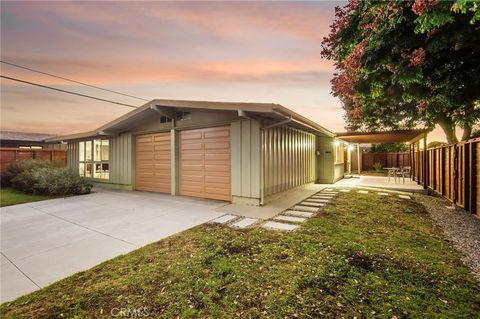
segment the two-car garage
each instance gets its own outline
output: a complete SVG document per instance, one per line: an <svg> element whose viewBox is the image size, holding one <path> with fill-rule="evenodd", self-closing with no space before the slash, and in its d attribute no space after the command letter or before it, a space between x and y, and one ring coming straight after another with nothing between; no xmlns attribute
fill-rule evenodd
<svg viewBox="0 0 480 319"><path fill-rule="evenodd" d="M136 138L136 189L146 191L165 193L172 193L171 184L173 165L178 165L178 175L173 177L178 179L178 194L188 196L231 201L231 149L230 126L217 127L178 131L178 159L172 149L172 143L174 148L176 144L171 142L171 132L139 135Z"/></svg>

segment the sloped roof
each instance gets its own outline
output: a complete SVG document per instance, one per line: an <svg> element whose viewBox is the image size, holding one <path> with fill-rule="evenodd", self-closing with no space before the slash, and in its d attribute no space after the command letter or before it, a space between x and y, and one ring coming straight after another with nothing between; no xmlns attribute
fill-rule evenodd
<svg viewBox="0 0 480 319"><path fill-rule="evenodd" d="M27 141L32 141L41 142L48 138L54 137L55 135L54 134L36 133L23 132L11 131L1 131L0 134L0 140L6 140Z"/></svg>
<svg viewBox="0 0 480 319"><path fill-rule="evenodd" d="M336 133L337 137L345 141L353 143L371 144L384 143L393 143L412 142L418 140L431 130L425 129L411 129L409 130L400 130L384 131L362 132L340 132Z"/></svg>
<svg viewBox="0 0 480 319"><path fill-rule="evenodd" d="M176 100L155 99L136 109L92 131L64 136L59 136L47 139L48 142L87 138L88 137L106 135L110 132L114 132L152 116L155 112L154 109L158 108L166 110L173 109L199 109L225 111L241 111L259 115L264 115L269 114L281 119L288 117L297 125L307 128L312 131L315 131L333 137L334 133L315 122L279 104L267 103L224 102L204 101Z"/></svg>

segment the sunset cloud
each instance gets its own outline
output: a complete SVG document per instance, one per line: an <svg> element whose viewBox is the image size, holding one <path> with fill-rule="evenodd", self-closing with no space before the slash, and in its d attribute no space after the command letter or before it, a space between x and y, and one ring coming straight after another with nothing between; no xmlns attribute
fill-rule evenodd
<svg viewBox="0 0 480 319"><path fill-rule="evenodd" d="M2 2L1 31L2 59L92 84L147 98L159 98L232 101L271 102L283 104L333 130L343 130L343 113L339 101L330 95L330 80L334 69L332 63L320 57L321 43L333 18L335 2L112 2L106 1L90 2ZM124 107L45 90L2 79L2 129L49 132L62 134L90 130L131 110ZM141 101L84 87L46 76L2 65L2 74L134 105L142 105Z"/></svg>

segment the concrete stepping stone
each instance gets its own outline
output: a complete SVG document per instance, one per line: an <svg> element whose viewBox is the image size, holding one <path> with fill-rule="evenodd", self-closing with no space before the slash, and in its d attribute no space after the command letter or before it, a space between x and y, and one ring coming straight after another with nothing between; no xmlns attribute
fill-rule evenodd
<svg viewBox="0 0 480 319"><path fill-rule="evenodd" d="M263 229L264 228L276 230L279 230L292 231L299 227L298 226L298 225L289 224L271 221L269 221L262 225Z"/></svg>
<svg viewBox="0 0 480 319"><path fill-rule="evenodd" d="M449 205L445 206L446 208L451 210L455 210L455 207L454 206L450 206Z"/></svg>
<svg viewBox="0 0 480 319"><path fill-rule="evenodd" d="M227 214L217 218L211 221L213 223L225 224L237 218L239 216Z"/></svg>
<svg viewBox="0 0 480 319"><path fill-rule="evenodd" d="M317 196L324 197L333 197L337 195L335 192L335 194L331 193L320 193L318 194L312 195L312 197L319 197Z"/></svg>
<svg viewBox="0 0 480 319"><path fill-rule="evenodd" d="M364 190L359 190L358 193L363 194L368 194L368 191Z"/></svg>
<svg viewBox="0 0 480 319"><path fill-rule="evenodd" d="M318 207L318 208L322 207L326 205L325 203L321 203L313 202L304 201L304 202L299 203L304 206L314 207Z"/></svg>
<svg viewBox="0 0 480 319"><path fill-rule="evenodd" d="M378 192L377 194L383 196L389 196L389 194L387 193L382 192Z"/></svg>
<svg viewBox="0 0 480 319"><path fill-rule="evenodd" d="M331 199L323 198L309 198L304 201L308 202L323 203L328 203L330 200Z"/></svg>
<svg viewBox="0 0 480 319"><path fill-rule="evenodd" d="M246 228L258 222L258 219L248 218L244 218L231 225L232 227L237 228L242 228L240 229Z"/></svg>
<svg viewBox="0 0 480 319"><path fill-rule="evenodd" d="M350 192L350 190L348 189L341 189L338 191L343 192Z"/></svg>
<svg viewBox="0 0 480 319"><path fill-rule="evenodd" d="M288 215L299 217L304 217L308 218L314 216L315 214L313 213L301 211L288 210L284 212L281 214Z"/></svg>
<svg viewBox="0 0 480 319"><path fill-rule="evenodd" d="M319 199L330 200L334 198L334 196L321 196L315 195L309 198L310 199Z"/></svg>
<svg viewBox="0 0 480 319"><path fill-rule="evenodd" d="M295 222L302 222L306 221L306 218L300 217L296 217L283 215L279 215L274 218L276 220L282 221Z"/></svg>
<svg viewBox="0 0 480 319"><path fill-rule="evenodd" d="M411 199L411 197L407 195L398 195L399 198L406 199Z"/></svg>
<svg viewBox="0 0 480 319"><path fill-rule="evenodd" d="M311 212L315 213L318 212L319 209L317 208L301 205L297 205L293 207L292 206L292 210L296 210L301 211Z"/></svg>
<svg viewBox="0 0 480 319"><path fill-rule="evenodd" d="M323 189L323 191L334 191L334 189L330 188L327 188Z"/></svg>

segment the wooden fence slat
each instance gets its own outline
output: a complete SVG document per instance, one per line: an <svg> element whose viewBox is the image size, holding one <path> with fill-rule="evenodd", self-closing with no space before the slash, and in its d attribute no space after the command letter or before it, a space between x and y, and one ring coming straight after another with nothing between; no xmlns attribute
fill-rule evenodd
<svg viewBox="0 0 480 319"><path fill-rule="evenodd" d="M411 156L411 162L414 168L412 177L420 184L432 191L443 196L456 205L479 216L480 218L480 203L479 199L480 195L480 138L477 138L455 144L445 146L426 150L420 150L414 147Z"/></svg>
<svg viewBox="0 0 480 319"><path fill-rule="evenodd" d="M30 149L8 148L0 148L0 171L7 167L10 163L17 160L34 159L44 160L53 162L56 166L65 166L67 162L67 154L66 150L39 149Z"/></svg>

